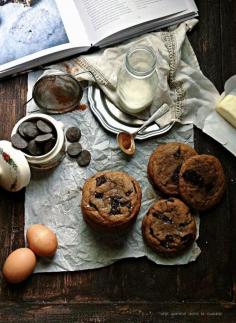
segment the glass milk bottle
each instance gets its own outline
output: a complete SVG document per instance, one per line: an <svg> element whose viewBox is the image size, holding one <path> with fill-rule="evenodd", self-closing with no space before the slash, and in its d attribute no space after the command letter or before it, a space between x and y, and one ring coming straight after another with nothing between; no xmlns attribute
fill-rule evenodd
<svg viewBox="0 0 236 323"><path fill-rule="evenodd" d="M154 96L156 91L157 85L158 80L156 72L156 55L151 47L143 46L133 48L126 54L125 61L123 65L120 70L118 77L117 90L118 97L121 108L129 113L134 114L138 113L144 110L152 104Z"/></svg>

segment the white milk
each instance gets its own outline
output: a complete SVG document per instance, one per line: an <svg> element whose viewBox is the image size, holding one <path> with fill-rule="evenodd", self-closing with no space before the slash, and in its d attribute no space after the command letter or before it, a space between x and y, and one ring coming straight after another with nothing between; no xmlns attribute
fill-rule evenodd
<svg viewBox="0 0 236 323"><path fill-rule="evenodd" d="M139 79L131 78L126 81L118 86L118 91L117 91L122 108L124 108L127 112L134 113L134 114L142 111L146 108L152 104L153 98L153 90L151 85L147 79Z"/></svg>

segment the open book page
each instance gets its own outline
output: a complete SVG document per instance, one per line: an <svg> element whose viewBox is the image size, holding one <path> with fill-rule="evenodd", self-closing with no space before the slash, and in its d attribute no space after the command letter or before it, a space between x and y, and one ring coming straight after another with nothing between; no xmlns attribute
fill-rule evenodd
<svg viewBox="0 0 236 323"><path fill-rule="evenodd" d="M72 55L75 51L75 47L79 45L79 39L82 48L90 45L80 22L78 13L74 6L73 0L67 0L65 5L65 1L61 0L41 0L32 2L31 6L25 6L21 3L12 3L12 1L6 1L0 8L0 77L2 77L5 71L17 70L27 69L37 65L49 62L48 57L52 61L53 57L57 59L61 58L64 51L69 51ZM62 4L64 1L64 6L62 11ZM79 33L77 28L82 29ZM72 26L74 30L72 33Z"/></svg>
<svg viewBox="0 0 236 323"><path fill-rule="evenodd" d="M55 0L56 3L66 32L67 36L69 40L70 44L73 44L78 47L90 47L91 45L88 35L81 18L80 13L75 4L75 0Z"/></svg>
<svg viewBox="0 0 236 323"><path fill-rule="evenodd" d="M83 22L90 36L92 44L95 44L109 36L127 28L150 21L185 11L188 7L189 1L177 0L99 0L74 0L83 20Z"/></svg>

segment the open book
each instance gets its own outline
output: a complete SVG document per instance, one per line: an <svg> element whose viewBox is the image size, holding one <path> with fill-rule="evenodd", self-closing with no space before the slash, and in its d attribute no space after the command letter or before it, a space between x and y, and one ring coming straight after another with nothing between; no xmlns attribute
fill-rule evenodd
<svg viewBox="0 0 236 323"><path fill-rule="evenodd" d="M0 78L15 74L35 67L76 54L84 52L93 46L104 47L141 34L168 26L197 16L197 8L193 0L65 0L0 0Z"/></svg>

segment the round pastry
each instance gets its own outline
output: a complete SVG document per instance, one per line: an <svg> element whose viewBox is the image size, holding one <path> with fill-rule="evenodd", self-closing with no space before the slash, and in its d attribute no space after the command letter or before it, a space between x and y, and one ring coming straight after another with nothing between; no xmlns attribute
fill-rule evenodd
<svg viewBox="0 0 236 323"><path fill-rule="evenodd" d="M160 145L152 154L149 159L147 171L151 181L152 181L153 185L160 189L164 193L168 195L175 196L179 194L178 182L179 180L179 173L182 163L190 157L198 154L192 147L186 144L174 142Z"/></svg>
<svg viewBox="0 0 236 323"><path fill-rule="evenodd" d="M100 172L88 179L83 186L81 206L84 219L90 226L96 229L115 229L119 228L122 229L126 227L135 220L141 205L142 192L139 183L134 178L123 172Z"/></svg>
<svg viewBox="0 0 236 323"><path fill-rule="evenodd" d="M196 222L187 205L177 198L170 198L168 199L162 199L157 202L149 209L148 213L144 216L142 224L142 231L143 237L148 246L158 253L167 256L175 255L187 249L194 241L196 237Z"/></svg>
<svg viewBox="0 0 236 323"><path fill-rule="evenodd" d="M180 193L185 202L199 211L203 211L208 209L212 207L218 203L221 199L225 190L225 177L224 172L222 166L220 162L216 157L209 155L198 155L190 158L182 165L179 176L179 187Z"/></svg>

